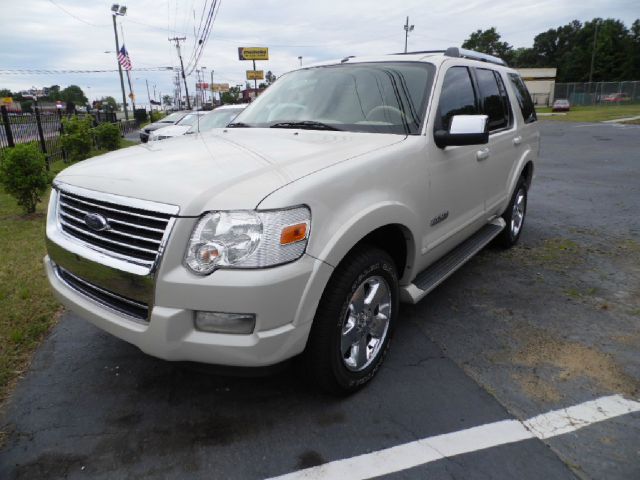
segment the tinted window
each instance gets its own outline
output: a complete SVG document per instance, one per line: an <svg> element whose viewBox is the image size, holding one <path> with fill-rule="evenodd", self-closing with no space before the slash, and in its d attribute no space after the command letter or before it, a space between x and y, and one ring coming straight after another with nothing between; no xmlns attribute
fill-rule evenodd
<svg viewBox="0 0 640 480"><path fill-rule="evenodd" d="M435 128L440 129L449 130L452 117L455 115L468 115L477 114L476 100L472 82L469 71L466 67L452 67L446 72L443 84L438 110L438 115Z"/></svg>
<svg viewBox="0 0 640 480"><path fill-rule="evenodd" d="M537 117L532 99L524 82L520 76L514 73L509 73L508 75L516 93L516 97L522 113L525 123L536 122Z"/></svg>
<svg viewBox="0 0 640 480"><path fill-rule="evenodd" d="M482 111L489 117L489 130L493 131L505 128L509 126L509 116L508 101L502 80L499 75L495 74L493 70L481 69L476 69L476 76L480 93L480 103Z"/></svg>

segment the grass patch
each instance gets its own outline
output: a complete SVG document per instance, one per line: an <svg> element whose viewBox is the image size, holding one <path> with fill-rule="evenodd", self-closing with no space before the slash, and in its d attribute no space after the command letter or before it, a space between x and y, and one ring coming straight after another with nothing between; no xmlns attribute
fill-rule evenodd
<svg viewBox="0 0 640 480"><path fill-rule="evenodd" d="M12 382L25 370L32 353L57 319L56 313L60 308L49 287L45 274L42 262L45 252L45 221L47 201L40 203L35 214L25 216L12 198L0 189L0 265L0 310L3 314L0 318L0 400L5 400ZM60 165L55 165L56 169L61 169Z"/></svg>
<svg viewBox="0 0 640 480"><path fill-rule="evenodd" d="M636 116L640 115L640 104L629 104L627 105L611 105L589 106L572 106L570 111L565 115L541 116L538 118L541 120L579 122L598 122L602 121ZM551 108L546 107L535 109L539 113L551 113Z"/></svg>
<svg viewBox="0 0 640 480"><path fill-rule="evenodd" d="M50 289L42 261L46 253L45 242L45 223L49 194L48 190L33 215L24 215L13 198L0 187L0 310L1 314L0 319L0 403L7 398L16 380L26 369L34 351L57 320L61 308ZM51 172L54 176L68 166L61 161L51 164ZM120 148L129 147L138 143L122 139ZM107 151L92 151L94 157Z"/></svg>

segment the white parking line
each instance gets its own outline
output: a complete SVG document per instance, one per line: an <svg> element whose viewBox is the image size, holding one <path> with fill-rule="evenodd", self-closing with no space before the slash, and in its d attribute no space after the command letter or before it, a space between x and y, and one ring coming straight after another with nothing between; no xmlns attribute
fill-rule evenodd
<svg viewBox="0 0 640 480"><path fill-rule="evenodd" d="M640 402L626 399L619 395L614 395L586 402L575 406L542 414L525 421L506 420L414 441L386 449L328 463L272 478L271 480L334 479L366 479L407 469L449 457L534 438L545 439L571 432L602 421L633 412L640 411Z"/></svg>

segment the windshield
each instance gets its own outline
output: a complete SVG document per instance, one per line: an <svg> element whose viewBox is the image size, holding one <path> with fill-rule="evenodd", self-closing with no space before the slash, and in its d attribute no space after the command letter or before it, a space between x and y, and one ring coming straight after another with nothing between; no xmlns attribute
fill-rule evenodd
<svg viewBox="0 0 640 480"><path fill-rule="evenodd" d="M253 103L233 121L232 126L325 129L365 132L408 134L419 134L434 70L433 65L425 63L393 62L344 64L298 70L282 76Z"/></svg>
<svg viewBox="0 0 640 480"><path fill-rule="evenodd" d="M188 114L182 119L176 123L176 125L185 126L191 126L195 124L199 116L202 117L202 115L200 114Z"/></svg>
<svg viewBox="0 0 640 480"><path fill-rule="evenodd" d="M180 120L185 114L181 112L177 112L171 114L160 120L159 119L159 123L174 123Z"/></svg>
<svg viewBox="0 0 640 480"><path fill-rule="evenodd" d="M200 118L199 124L194 125L187 133L193 133L207 131L216 128L221 128L227 126L245 107L240 108L228 108L215 110Z"/></svg>

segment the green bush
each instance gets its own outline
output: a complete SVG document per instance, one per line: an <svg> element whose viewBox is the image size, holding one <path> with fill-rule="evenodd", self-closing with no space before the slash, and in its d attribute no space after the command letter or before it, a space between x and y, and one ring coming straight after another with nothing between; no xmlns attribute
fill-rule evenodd
<svg viewBox="0 0 640 480"><path fill-rule="evenodd" d="M155 110L157 111L152 111L150 115L150 119L151 123L157 122L158 121L166 116L166 113L161 111L159 111Z"/></svg>
<svg viewBox="0 0 640 480"><path fill-rule="evenodd" d="M142 123L146 122L148 120L147 111L144 109L136 109L134 112L134 118L139 124Z"/></svg>
<svg viewBox="0 0 640 480"><path fill-rule="evenodd" d="M27 214L35 212L37 204L48 187L50 179L46 169L46 157L35 144L19 144L12 148L6 148L0 160L0 183L8 194L13 196Z"/></svg>
<svg viewBox="0 0 640 480"><path fill-rule="evenodd" d="M109 123L102 123L93 129L97 148L102 149L106 149L110 151L118 149L120 146L120 142L121 136L119 127L115 124Z"/></svg>
<svg viewBox="0 0 640 480"><path fill-rule="evenodd" d="M92 117L78 118L76 115L67 120L63 120L63 129L64 133L61 136L61 142L62 146L66 152L69 160L74 161L82 160L88 157L93 147L93 142L91 129L92 123Z"/></svg>

